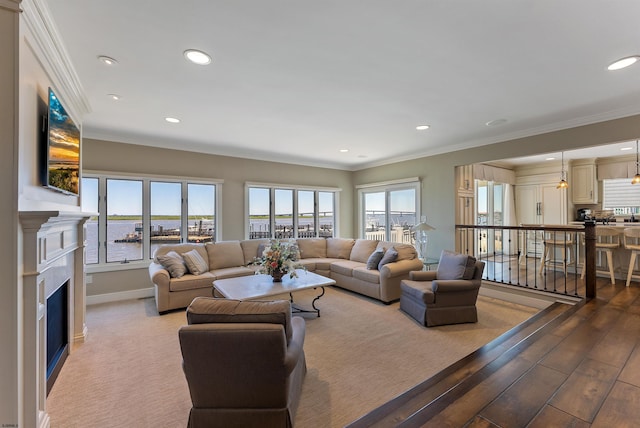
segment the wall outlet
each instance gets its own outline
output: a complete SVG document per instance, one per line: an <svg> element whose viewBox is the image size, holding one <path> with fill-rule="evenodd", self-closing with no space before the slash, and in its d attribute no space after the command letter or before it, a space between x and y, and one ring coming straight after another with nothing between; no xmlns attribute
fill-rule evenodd
<svg viewBox="0 0 640 428"><path fill-rule="evenodd" d="M92 275L86 275L86 281L85 279L86 284L88 284L92 283L93 278Z"/></svg>

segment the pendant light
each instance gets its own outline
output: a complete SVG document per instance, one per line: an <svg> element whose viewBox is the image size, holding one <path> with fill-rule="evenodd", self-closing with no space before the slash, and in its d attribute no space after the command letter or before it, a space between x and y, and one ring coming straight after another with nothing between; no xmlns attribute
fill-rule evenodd
<svg viewBox="0 0 640 428"><path fill-rule="evenodd" d="M561 153L561 179L559 183L557 184L556 188L559 189L566 189L569 187L568 183L566 179L566 172L564 168L563 153L562 151Z"/></svg>
<svg viewBox="0 0 640 428"><path fill-rule="evenodd" d="M639 166L640 166L638 150L638 140L636 140L636 173L631 182L632 186L634 184L639 184L640 182L640 177Z"/></svg>

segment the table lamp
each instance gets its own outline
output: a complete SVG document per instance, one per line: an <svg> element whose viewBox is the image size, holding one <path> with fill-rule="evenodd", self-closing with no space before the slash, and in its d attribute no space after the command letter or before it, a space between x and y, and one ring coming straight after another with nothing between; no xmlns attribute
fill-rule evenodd
<svg viewBox="0 0 640 428"><path fill-rule="evenodd" d="M424 262L427 258L427 245L428 241L427 232L436 229L430 225L425 222L427 221L423 221L411 227L411 231L415 233L415 238L417 249L419 254L419 258Z"/></svg>

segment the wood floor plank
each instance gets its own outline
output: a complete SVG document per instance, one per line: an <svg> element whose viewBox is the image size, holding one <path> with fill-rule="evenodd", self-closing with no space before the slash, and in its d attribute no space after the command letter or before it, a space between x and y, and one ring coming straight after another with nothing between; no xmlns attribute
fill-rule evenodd
<svg viewBox="0 0 640 428"><path fill-rule="evenodd" d="M589 428L590 424L566 413L547 404L542 410L526 428L547 428L551 427L558 428Z"/></svg>
<svg viewBox="0 0 640 428"><path fill-rule="evenodd" d="M503 428L518 427L523 427L534 418L567 377L564 373L541 365L537 365L521 378L510 388L478 414Z"/></svg>
<svg viewBox="0 0 640 428"><path fill-rule="evenodd" d="M489 421L479 416L476 416L469 424L465 425L465 428L501 428Z"/></svg>
<svg viewBox="0 0 640 428"><path fill-rule="evenodd" d="M601 338L605 334L593 330L587 323L581 325L564 340L542 360L542 364L546 366L561 371L569 376L585 357L585 356Z"/></svg>
<svg viewBox="0 0 640 428"><path fill-rule="evenodd" d="M637 343L631 355L624 368L620 374L618 379L623 382L628 383L637 387L640 387L640 343Z"/></svg>
<svg viewBox="0 0 640 428"><path fill-rule="evenodd" d="M591 426L594 428L637 428L640 420L640 388L623 382L616 382L611 392L604 403Z"/></svg>
<svg viewBox="0 0 640 428"><path fill-rule="evenodd" d="M628 313L624 313L616 324L611 329L602 340L595 345L589 353L588 357L617 367L622 368L629 358L637 342L640 331L640 316Z"/></svg>
<svg viewBox="0 0 640 428"><path fill-rule="evenodd" d="M549 403L556 408L584 421L592 422L595 415L600 408L615 381L620 369L616 367L597 361L590 359L585 359L569 377Z"/></svg>
<svg viewBox="0 0 640 428"><path fill-rule="evenodd" d="M472 388L465 394L454 402L449 404L426 422L422 422L427 419L427 414L424 413L414 418L409 426L438 427L461 427L470 420L482 409L486 406L533 366L535 362L520 357L516 357L508 363L504 365L484 380Z"/></svg>

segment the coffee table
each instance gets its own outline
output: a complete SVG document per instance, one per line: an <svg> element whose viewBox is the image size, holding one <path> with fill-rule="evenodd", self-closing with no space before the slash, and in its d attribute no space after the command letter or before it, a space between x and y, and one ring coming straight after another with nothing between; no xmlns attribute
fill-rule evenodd
<svg viewBox="0 0 640 428"><path fill-rule="evenodd" d="M316 301L325 294L324 286L335 285L335 281L329 278L301 269L296 270L298 278L289 278L289 274L284 276L282 282L274 282L271 276L262 274L258 275L237 277L225 279L221 279L213 281L213 286L212 293L215 298L221 296L226 298L242 300L253 300L288 293L292 304L292 308L294 312L315 312L319 318L320 314L320 309L316 307ZM320 294L312 300L312 305L313 310L305 310L294 304L292 292L314 288L321 288Z"/></svg>

